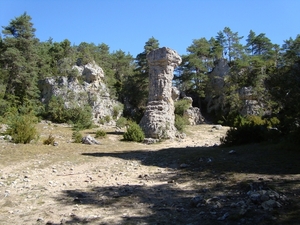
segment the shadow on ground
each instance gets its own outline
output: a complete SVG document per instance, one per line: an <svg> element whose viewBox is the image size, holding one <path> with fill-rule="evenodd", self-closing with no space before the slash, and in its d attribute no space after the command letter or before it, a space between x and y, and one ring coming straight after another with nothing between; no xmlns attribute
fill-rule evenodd
<svg viewBox="0 0 300 225"><path fill-rule="evenodd" d="M295 175L300 173L299 159L300 155L294 152L283 152L271 146L250 145L236 148L172 148L155 151L131 151L112 153L102 153L98 152L82 153L83 156L100 157L114 157L126 160L137 160L145 166L155 166L175 171L167 175L152 175L148 177L140 177L142 185L123 185L94 187L87 190L65 190L57 199L60 203L68 205L85 205L105 209L107 214L100 218L94 218L92 222L87 219L73 218L65 224L87 224L91 222L98 224L187 224L191 225L218 224L298 224L300 211L298 203L300 191L294 188L300 185L300 179L288 180L284 177ZM250 189L250 185L262 186L266 189L275 189L288 196L292 200L285 202L284 206L272 211L267 211L255 206L246 210L246 214L241 214L241 208L231 206L241 201L247 201L247 193ZM243 174L246 178L248 174L258 174L258 178L235 180L230 176L233 174ZM121 218L117 223L109 220L110 217ZM157 185L148 185L148 181L161 182ZM192 185L185 189L184 184L192 181ZM271 179L272 176L282 176L282 179ZM260 178L263 174L270 179ZM201 198L195 203L195 198Z"/></svg>
<svg viewBox="0 0 300 225"><path fill-rule="evenodd" d="M81 153L85 156L102 157L114 157L126 160L139 160L143 165L150 166L156 166L164 168L180 168L180 164L186 164L185 170L195 171L212 170L218 172L256 173L258 174L281 175L300 174L300 153L292 151L284 151L279 149L274 146L261 146L256 144L254 145L243 146L231 148L211 147L203 147L171 148L154 151L142 151L136 150L120 152L108 153L95 152L89 153Z"/></svg>

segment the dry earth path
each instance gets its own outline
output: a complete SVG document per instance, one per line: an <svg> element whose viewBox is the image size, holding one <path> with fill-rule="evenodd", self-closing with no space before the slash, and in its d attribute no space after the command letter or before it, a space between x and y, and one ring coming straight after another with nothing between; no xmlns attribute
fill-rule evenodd
<svg viewBox="0 0 300 225"><path fill-rule="evenodd" d="M0 225L22 224L26 225L51 224L185 224L193 225L200 224L280 224L286 220L292 225L297 216L282 217L281 211L289 208L291 195L298 201L299 176L292 167L284 172L263 173L254 166L250 156L249 161L253 167L241 165L248 156L237 149L223 149L216 147L228 128L209 125L201 125L188 128L187 137L182 140L171 140L151 145L124 142L120 141L123 135L109 132L106 138L100 140L101 145L87 145L71 143L72 130L68 127L54 124L40 123L41 138L39 142L26 145L18 145L0 141ZM42 144L42 140L47 138L49 134L54 135L59 146L46 146ZM285 186L279 191L271 187L284 182L290 182L290 186ZM96 130L89 130L84 133L92 135ZM270 206L262 204L270 199ZM265 196L265 201L261 200L261 196ZM292 211L296 214L298 207ZM283 193L284 188L288 189Z"/></svg>

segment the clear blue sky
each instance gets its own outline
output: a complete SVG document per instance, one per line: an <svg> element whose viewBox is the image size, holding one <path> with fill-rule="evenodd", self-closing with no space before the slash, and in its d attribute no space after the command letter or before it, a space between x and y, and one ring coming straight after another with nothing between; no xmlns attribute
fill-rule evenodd
<svg viewBox="0 0 300 225"><path fill-rule="evenodd" d="M264 33L275 44L282 45L284 40L296 37L300 32L300 0L0 0L0 26L7 26L11 20L25 12L32 17L32 21L36 30L36 36L41 41L45 41L52 37L54 41L59 42L67 39L73 44L77 45L83 42L98 44L104 43L110 46L110 51L122 50L135 56L142 51L145 43L151 36L158 39L161 47L166 46L175 50L180 54L186 54L186 49L194 39L215 37L220 30L227 26L234 32L238 32L245 40L251 29L257 34Z"/></svg>

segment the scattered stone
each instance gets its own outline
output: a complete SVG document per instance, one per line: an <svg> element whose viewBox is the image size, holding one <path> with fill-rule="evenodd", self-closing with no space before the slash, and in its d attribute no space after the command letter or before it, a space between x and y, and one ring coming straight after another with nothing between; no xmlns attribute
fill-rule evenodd
<svg viewBox="0 0 300 225"><path fill-rule="evenodd" d="M189 167L189 165L184 163L180 165L180 167L181 169Z"/></svg>
<svg viewBox="0 0 300 225"><path fill-rule="evenodd" d="M58 142L54 142L53 145L54 146L58 146Z"/></svg>
<svg viewBox="0 0 300 225"><path fill-rule="evenodd" d="M221 130L222 129L222 125L214 125L212 128L212 129Z"/></svg>
<svg viewBox="0 0 300 225"><path fill-rule="evenodd" d="M204 204L206 203L206 202L203 197L204 196L196 196L192 198L190 203L192 207L199 207Z"/></svg>
<svg viewBox="0 0 300 225"><path fill-rule="evenodd" d="M231 150L227 153L229 154L233 155L231 154L236 154L236 151L235 150Z"/></svg>
<svg viewBox="0 0 300 225"><path fill-rule="evenodd" d="M143 142L144 143L149 145L150 144L154 144L158 142L159 140L160 139L149 138L145 138Z"/></svg>
<svg viewBox="0 0 300 225"><path fill-rule="evenodd" d="M229 215L229 213L227 211L223 216L218 218L218 220L222 221L226 219Z"/></svg>
<svg viewBox="0 0 300 225"><path fill-rule="evenodd" d="M274 200L270 199L270 200L264 202L260 205L262 206L264 210L268 210L269 211L273 210L273 207L274 209L277 205L277 202Z"/></svg>
<svg viewBox="0 0 300 225"><path fill-rule="evenodd" d="M82 143L85 144L91 145L95 144L99 145L101 143L94 138L89 135L86 136L82 138Z"/></svg>

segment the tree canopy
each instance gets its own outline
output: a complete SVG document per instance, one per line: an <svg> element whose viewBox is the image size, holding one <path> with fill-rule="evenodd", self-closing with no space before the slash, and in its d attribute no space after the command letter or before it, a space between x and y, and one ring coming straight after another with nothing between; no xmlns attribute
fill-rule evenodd
<svg viewBox="0 0 300 225"><path fill-rule="evenodd" d="M251 113L256 116L269 117L276 116L282 121L281 126L284 132L288 133L299 130L300 110L299 97L300 77L300 36L285 40L282 45L272 43L265 33L256 34L252 29L245 38L237 32L226 27L209 39L202 37L194 39L187 48L187 54L182 56L183 62L176 70L174 76L174 84L181 92L194 99L194 105L200 107L203 114L209 114L213 122L222 122L231 125L234 117L249 114L249 103L254 103L260 107ZM29 15L25 13L10 21L3 29L0 38L0 109L1 115L5 115L12 107L18 108L25 107L30 108L39 114L43 106L40 100L40 95L37 82L47 77L74 76L76 72L72 69L74 65L83 65L94 62L104 70L105 76L105 81L111 92L111 96L125 105L124 114L128 117L134 117L137 121L141 116L146 105L148 95L149 69L146 57L149 52L159 47L159 41L151 36L141 48L141 52L135 57L121 50L111 52L109 46L105 43L95 44L82 41L79 45L74 45L67 39L57 43L52 39L42 42L34 35L36 31ZM251 95L246 95L244 90L251 90ZM245 44L241 44L243 39Z"/></svg>

